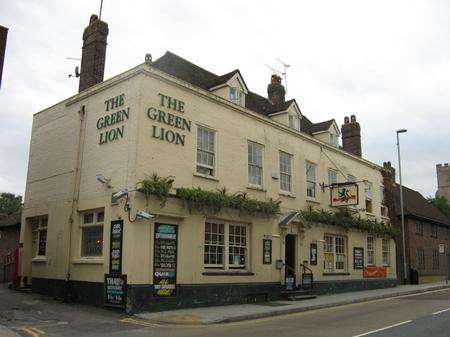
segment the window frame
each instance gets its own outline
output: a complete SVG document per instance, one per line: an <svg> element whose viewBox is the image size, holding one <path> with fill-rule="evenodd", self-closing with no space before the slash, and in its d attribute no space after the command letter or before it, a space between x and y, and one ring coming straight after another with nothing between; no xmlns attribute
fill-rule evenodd
<svg viewBox="0 0 450 337"><path fill-rule="evenodd" d="M289 127L295 130L300 132L301 130L301 118L297 112L291 112L289 113L288 114L288 123Z"/></svg>
<svg viewBox="0 0 450 337"><path fill-rule="evenodd" d="M369 181L364 181L364 187L365 203L365 207L366 213L374 214L373 213L373 183Z"/></svg>
<svg viewBox="0 0 450 337"><path fill-rule="evenodd" d="M42 258L46 257L47 250L48 236L48 215L42 215L40 216L36 216L27 218L27 222L30 224L32 233L33 256L37 258ZM44 231L45 233L45 250L44 254L40 254L40 248L41 236ZM45 224L43 223L45 219ZM32 222L37 221L34 223Z"/></svg>
<svg viewBox="0 0 450 337"><path fill-rule="evenodd" d="M417 269L425 269L425 250L422 248L416 248L416 261Z"/></svg>
<svg viewBox="0 0 450 337"><path fill-rule="evenodd" d="M434 224L430 224L430 237L433 238L437 238L438 236L438 226Z"/></svg>
<svg viewBox="0 0 450 337"><path fill-rule="evenodd" d="M104 247L105 249L105 240L104 236L105 222L105 208L99 208L97 209L86 210L80 212L80 246L79 253L81 258L86 259L98 259L103 258L105 252ZM95 228L97 227L101 227L101 231L102 235L101 240L102 240L101 245L101 254L97 255L86 255L84 251L85 245L84 241L85 235L85 229L90 228ZM93 216L93 221L88 223L85 222L85 216L90 214L94 215ZM103 220L101 221L98 220L98 215L103 213Z"/></svg>
<svg viewBox="0 0 450 337"><path fill-rule="evenodd" d="M440 270L440 255L438 250L437 249L433 249L432 251L432 255L433 269L436 270Z"/></svg>
<svg viewBox="0 0 450 337"><path fill-rule="evenodd" d="M423 236L424 232L424 228L423 223L419 222L416 222L415 225L415 234L418 235Z"/></svg>
<svg viewBox="0 0 450 337"><path fill-rule="evenodd" d="M306 185L306 197L309 199L317 199L317 164L314 163L309 161L305 161ZM309 180L308 173L308 166L315 169L314 170L314 180ZM310 185L311 183L313 187L313 196L309 195Z"/></svg>
<svg viewBox="0 0 450 337"><path fill-rule="evenodd" d="M203 250L203 268L206 270L237 271L248 271L250 268L250 255L251 251L250 242L250 224L231 221L226 221L211 219L206 219L204 229L205 237L204 235ZM215 224L223 226L223 243L221 246L223 247L222 254L222 264L215 263L217 264L206 263L205 258L207 253L206 250L206 224ZM238 227L245 228L245 243L243 246L241 241L240 245L235 242L231 243L230 236L236 237L236 231L232 235L229 227ZM236 249L243 248L244 250L244 264L235 265L229 261L232 248ZM241 240L242 236L240 236Z"/></svg>
<svg viewBox="0 0 450 337"><path fill-rule="evenodd" d="M366 241L367 257L367 266L375 266L376 264L376 237L373 235L368 233ZM372 242L370 246L369 241L373 241ZM371 240L368 239L371 238Z"/></svg>
<svg viewBox="0 0 450 337"><path fill-rule="evenodd" d="M323 268L325 273L337 273L346 272L348 269L348 260L347 262L348 254L348 248L347 237L342 235L336 234L324 233L324 244L323 248L324 254L324 264ZM338 264L342 263L343 268L337 268ZM342 246L342 250L337 248ZM329 267L331 262L332 268Z"/></svg>
<svg viewBox="0 0 450 337"><path fill-rule="evenodd" d="M339 147L339 135L334 133L330 132L330 144L336 147Z"/></svg>
<svg viewBox="0 0 450 337"><path fill-rule="evenodd" d="M242 100L243 92L237 87L230 87L229 94L229 98L231 102L240 106L242 106L242 104L243 98ZM233 92L235 96L236 94L236 97L233 97Z"/></svg>
<svg viewBox="0 0 450 337"><path fill-rule="evenodd" d="M280 182L279 187L282 192L291 194L293 190L293 164L293 155L287 152L279 150L279 162ZM290 169L287 171L282 171L282 156L284 156L285 154L289 164L287 167ZM284 189L283 182L283 177L289 178L288 179L288 185L289 189Z"/></svg>
<svg viewBox="0 0 450 337"><path fill-rule="evenodd" d="M390 239L388 238L382 238L382 265L385 266L390 266Z"/></svg>
<svg viewBox="0 0 450 337"><path fill-rule="evenodd" d="M334 169L329 168L328 171L328 185L337 184L338 182L338 171ZM335 174L335 181L336 182L332 183L330 178L331 178L330 172L331 173Z"/></svg>
<svg viewBox="0 0 450 337"><path fill-rule="evenodd" d="M216 162L217 164L217 132L209 127L202 125L197 125L196 143L195 160L195 173L207 177L216 177L217 175ZM209 146L209 134L213 134L213 142L212 153L210 149L205 149L199 148L200 143L199 138L200 130L208 132L208 148ZM199 151L207 154L208 155L212 155L212 161L213 161L212 165L207 164L199 162ZM200 171L201 169L210 170L211 174Z"/></svg>
<svg viewBox="0 0 450 337"><path fill-rule="evenodd" d="M251 186L255 186L261 188L263 187L264 183L264 147L263 145L253 141L248 140L248 145L247 157L248 161L248 171L247 169L248 177L248 184ZM252 182L251 175L251 168L255 168L259 169L260 173L260 182L259 184ZM251 150L252 145L256 151L259 149L261 153L260 154L261 161L260 166L258 162L252 163L250 161L250 157L254 158L254 154ZM258 154L256 154L256 158L258 158Z"/></svg>

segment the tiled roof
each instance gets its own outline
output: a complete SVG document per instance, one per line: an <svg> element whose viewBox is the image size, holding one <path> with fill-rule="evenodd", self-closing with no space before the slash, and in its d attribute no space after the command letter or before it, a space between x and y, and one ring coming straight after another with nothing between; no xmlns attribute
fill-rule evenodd
<svg viewBox="0 0 450 337"><path fill-rule="evenodd" d="M330 120L318 123L313 124L311 128L311 132L314 133L322 131L325 131L329 129L335 121L336 120L332 119Z"/></svg>
<svg viewBox="0 0 450 337"><path fill-rule="evenodd" d="M240 70L237 69L225 74L220 76L206 70L196 65L173 53L167 51L163 56L153 62L152 66L166 73L191 84L206 90L226 82ZM253 92L250 92L246 95L245 104L248 109L266 116L269 114L286 110L294 100L290 100L278 105L272 105L268 99ZM301 123L301 131L310 135L314 132L325 130L331 126L333 120L314 124L304 116L302 116Z"/></svg>
<svg viewBox="0 0 450 337"><path fill-rule="evenodd" d="M1 215L0 218L0 228L10 227L20 225L21 221L21 213L19 212L8 215Z"/></svg>
<svg viewBox="0 0 450 337"><path fill-rule="evenodd" d="M411 189L407 187L403 186L404 213L405 215L422 219L427 219L431 221L450 226L450 220L443 214L433 205L426 200L419 192ZM396 189L396 212L399 217L401 215L400 202L400 194L399 187L397 184Z"/></svg>

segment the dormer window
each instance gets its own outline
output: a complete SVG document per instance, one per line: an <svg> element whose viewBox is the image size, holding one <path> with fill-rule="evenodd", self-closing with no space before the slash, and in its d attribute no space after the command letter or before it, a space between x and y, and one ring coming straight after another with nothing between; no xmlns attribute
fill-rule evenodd
<svg viewBox="0 0 450 337"><path fill-rule="evenodd" d="M298 131L300 131L300 117L295 113L289 113L289 127L290 127Z"/></svg>
<svg viewBox="0 0 450 337"><path fill-rule="evenodd" d="M333 146L338 147L339 147L339 136L335 134L331 133L330 136L330 142Z"/></svg>
<svg viewBox="0 0 450 337"><path fill-rule="evenodd" d="M239 89L235 87L231 87L230 90L230 101L235 104L242 106L242 93Z"/></svg>

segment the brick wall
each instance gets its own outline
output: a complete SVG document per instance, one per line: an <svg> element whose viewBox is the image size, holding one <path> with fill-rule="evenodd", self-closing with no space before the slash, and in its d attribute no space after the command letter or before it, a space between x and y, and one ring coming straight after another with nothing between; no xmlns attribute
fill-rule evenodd
<svg viewBox="0 0 450 337"><path fill-rule="evenodd" d="M425 268L421 269L418 269L419 273L419 279L424 277L439 276L445 277L447 274L446 267L446 254L439 254L439 269L435 269L433 263L433 250L439 250L439 244L445 244L447 253L447 247L450 247L450 237L447 236L447 228L443 226L437 226L437 238L431 236L431 223L417 220L412 218L405 218L405 227L407 227L408 233L407 247L409 254L410 265L417 269L418 264L416 251L419 247L424 250L425 260ZM422 223L423 229L423 235L416 234L416 223Z"/></svg>
<svg viewBox="0 0 450 337"><path fill-rule="evenodd" d="M4 281L5 277L4 273L3 256L9 253L14 251L19 245L20 230L20 225L15 225L17 226L13 226L0 228L1 235L0 236L0 283Z"/></svg>

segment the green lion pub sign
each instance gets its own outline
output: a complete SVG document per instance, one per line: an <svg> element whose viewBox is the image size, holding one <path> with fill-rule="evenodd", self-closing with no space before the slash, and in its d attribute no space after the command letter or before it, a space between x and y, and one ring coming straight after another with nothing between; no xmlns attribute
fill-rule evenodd
<svg viewBox="0 0 450 337"><path fill-rule="evenodd" d="M158 123L153 125L151 131L152 137L166 142L184 146L186 135L181 132L184 131L191 132L191 121L184 118L176 114L153 107L149 107L147 111L147 115L149 119ZM184 102L169 96L159 93L159 105L164 108L169 109L176 113L184 113L185 102Z"/></svg>
<svg viewBox="0 0 450 337"><path fill-rule="evenodd" d="M96 124L97 129L101 131L99 135L99 143L100 145L113 142L119 139L123 138L124 134L125 125L123 124L129 119L130 107L124 107L125 103L125 94L121 94L119 95L108 99L104 102L105 106L105 110L108 114L99 118ZM114 126L111 128L109 127Z"/></svg>

